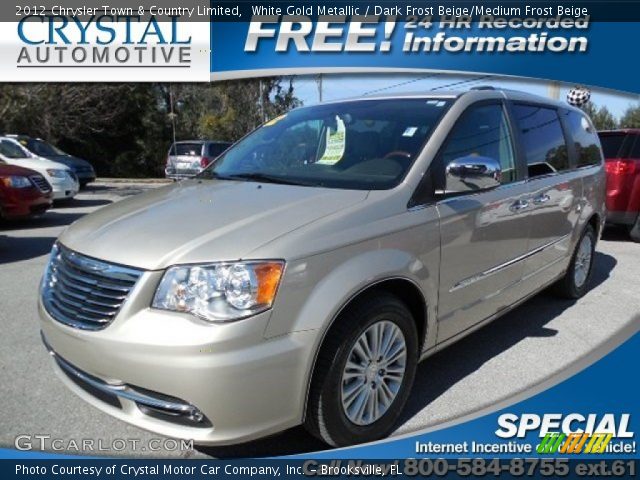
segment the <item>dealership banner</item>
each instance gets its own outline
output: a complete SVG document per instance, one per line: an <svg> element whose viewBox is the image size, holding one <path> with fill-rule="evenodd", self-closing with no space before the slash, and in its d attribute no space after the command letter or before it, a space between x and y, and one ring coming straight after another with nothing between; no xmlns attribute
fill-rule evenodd
<svg viewBox="0 0 640 480"><path fill-rule="evenodd" d="M296 2L222 1L209 4L188 0L179 5L160 1L137 5L123 2L97 6L80 2L13 5L2 4L0 18L4 24L0 34L1 81L203 81L279 74L337 72L404 72L441 71L512 75L564 81L635 92L637 84L633 75L619 74L620 66L629 62L629 51L637 42L637 22L640 18L640 7L634 2L575 2L567 6L550 2L443 2Z"/></svg>
<svg viewBox="0 0 640 480"><path fill-rule="evenodd" d="M618 118L639 105L640 83L637 48L640 43L640 2L621 0L612 1L582 0L559 2L532 0L528 2L487 0L431 1L354 0L350 1L240 0L162 0L133 2L118 0L98 2L86 0L35 0L29 3L0 4L0 84L25 85L80 83L96 86L104 84L166 84L157 97L166 102L158 115L145 117L145 122L135 126L136 132L153 130L155 122L166 121L166 129L159 134L165 143L157 142L161 166L157 169L171 189L179 178L169 176L169 157L179 157L182 162L194 152L176 153L179 141L199 142L204 136L201 131L212 131L223 122L242 124L245 128L241 135L231 128L219 131L233 131L234 138L223 138L224 148L214 154L198 153L198 172L206 169L233 144L254 128L276 129L279 122L286 123L288 111L265 110L264 102L280 100L281 89L263 94L263 78L288 78L292 93L296 84L307 96L285 107L326 102L327 83L338 78L331 100L364 96L374 93L425 91L443 95L424 103L441 118L454 109L453 104L459 92L474 88L478 90L499 90L505 85L533 85L536 94L548 94L556 103L569 101L574 107L585 107L595 91L604 96L598 107L614 102ZM462 414L416 417L454 384L491 361L498 355L529 336L543 342L554 336L551 328L536 324L521 335L506 339L484 339L483 347L495 353L475 358L476 349L461 350L459 356L469 358L469 366L460 370L459 378L444 379L432 390L429 384L431 356L425 358L420 393L428 400L399 417L402 422L412 421L411 426L388 437L371 443L335 448L318 440L309 441L305 435L299 446L297 438L306 406L300 408L298 424L287 417L281 424L293 429L283 433L267 424L260 426L260 433L266 432L266 437L235 445L202 445L197 442L198 429L186 421L180 426L195 432L196 440L184 439L183 431L173 423L167 428L158 412L167 405L194 409L189 420L203 414L194 406L171 395L160 395L151 408L143 407L133 415L137 421L145 416L143 427L161 425L151 442L137 437L137 428L130 427L131 438L106 434L102 439L88 438L80 429L74 438L59 436L43 424L39 430L20 430L13 422L10 428L0 422L0 430L4 430L4 441L0 445L0 477L5 478L135 479L186 478L254 478L261 479L318 477L322 478L489 477L522 478L637 478L639 468L640 396L640 310L630 319L615 325L607 335L594 340L579 322L571 326L583 350L566 344L547 359L536 355L534 350L508 368L509 378L518 377L520 361L545 374L521 382L499 400L478 398L482 394L474 391L453 398L474 397L474 406ZM269 332L269 310L276 300L281 275L294 276L286 286L297 292L302 292L310 280L309 266L301 262L293 268L278 257L266 256L268 263L252 266L253 260L238 256L236 264L226 262L237 258L233 255L211 270L211 261L200 269L190 261L143 269L136 266L122 274L124 253L117 248L99 246L100 239L109 237L115 244L131 233L124 228L111 234L107 229L121 220L103 212L103 224L84 228L83 232L98 253L116 250L120 256L109 266L92 254L77 260L77 268L89 266L91 278L83 281L99 289L102 271L118 270L121 283L127 275L164 282L163 269L176 275L162 285L167 296L174 290L193 288L190 275L203 274L210 283L226 281L234 269L244 268L242 281L246 283L267 277L267 282L249 293L268 299L264 309L251 310L255 305L230 311L242 311L237 317L225 317L219 324L232 320L244 321L254 313L261 315L260 341L264 338L275 344L284 343L288 330ZM212 87L244 84L255 80L259 92L254 96L260 104L255 118L243 123L241 117L246 106L238 100L255 93L249 87L240 94L207 98L207 103L192 109L203 111L232 100L238 103L232 115L203 115L189 124L196 141L186 134L179 138L181 125L177 126L201 91L178 98L181 84L195 83ZM99 379L57 356L43 339L59 374L73 388L73 382L82 381L89 385L81 396L98 398L106 392L116 391L134 406L146 405L154 392L147 388L116 384L109 376ZM326 150L317 163L333 166L352 146L344 139L353 115L327 111L322 120L330 118L331 126L322 132ZM317 216L291 219L297 223L291 230L297 232L320 218L341 216L341 211L362 200L354 194L333 210L323 204L325 197L303 197L297 200L307 210L318 209ZM240 224L248 230L240 242L261 232L252 222L277 223L289 214L287 197L283 194L270 221L260 220L257 213L237 207L243 216L229 221L222 227L230 229ZM146 304L163 310L158 325L170 325L175 318L185 319L191 313L182 302L173 311L158 299L160 294L147 288L144 292ZM67 353L73 350L72 343L84 352L92 365L100 365L84 336L72 330L73 323L65 325L58 339ZM184 343L172 349L167 359L178 358L171 366L193 367L192 357L179 357L175 352L182 349L186 351L198 342L187 336L197 322L190 318L184 332L178 332L175 337ZM265 177L257 188L247 189L226 204L231 210L251 198L260 203L259 190L268 190L275 181ZM187 218L191 211L167 208L174 217L149 220L145 225L151 232L159 223L172 229L189 228L177 220L175 228L172 219ZM462 279L449 290L440 288L432 300L477 282L480 277L492 277L505 264ZM133 341L119 348L136 361L152 364L156 358L143 349L134 352L137 344ZM76 211L59 214L49 228L66 219L74 220L87 213L82 209L98 205L102 201L91 198ZM377 129L378 119L364 121L356 127L364 150L372 142L366 135ZM408 125L398 130L401 143L408 145L419 136L419 126ZM260 396L261 392L248 387L261 381L257 372L251 372L241 386L245 396ZM217 207L217 199L198 190L188 207L195 209L207 202ZM426 282L437 281L446 274L438 271L435 280L403 257L407 269ZM93 135L109 137L110 118L101 104L105 124L93 129ZM621 276L629 295L637 296L638 276ZM554 305L549 320L582 300L572 300ZM185 232L176 250L182 251L203 240L189 237ZM169 242L161 235L157 238L148 233L149 252ZM603 255L612 265L602 277L601 282L610 281L618 273L612 269L619 260ZM608 325L610 312L604 307L593 312L600 325ZM45 270L39 264L29 308L35 311L37 283ZM317 240L293 236L288 245L292 250L307 242L311 244ZM508 380L497 375L481 386L487 391ZM121 215L128 218L145 217L145 204L140 200L141 208ZM229 350L247 338L235 331L229 337ZM513 213L513 206L505 213L497 210L487 213L488 222ZM141 104L159 102L156 98L141 93L132 109ZM292 155L308 147L303 140L293 145L285 145ZM411 157L403 149L389 149L385 157ZM299 307L311 322L320 314L315 309ZM21 100L6 103L6 109L19 111L28 93ZM371 250L387 248L398 256L395 245L384 244L381 239ZM597 302L621 303L616 299L597 292ZM430 314L438 315L436 307L426 302L418 307ZM373 362L373 368L367 367L367 382L376 376L378 363ZM363 276L374 282L379 279L360 263ZM211 387L222 399L225 386L213 382ZM0 373L11 357L0 351ZM280 435L292 435L285 448L279 449ZM582 127L597 139L596 130L583 119ZM2 280L0 290L13 282L11 271ZM15 316L21 312L9 311L0 303L0 315ZM290 341L300 351L307 349L308 345L297 339ZM83 134L77 134L69 144L83 146ZM242 346L242 360L254 357L254 352ZM220 299L232 288L227 285L214 292ZM397 220L396 230L407 228L411 220ZM112 337L107 335L99 348L111 348ZM226 380L238 373L235 365L224 365L234 373L223 375ZM52 245L48 245L32 257L47 256ZM186 372L179 384L192 386L193 382ZM24 327L31 329L40 341L40 327L30 324ZM640 262L636 249L624 261ZM411 213L425 205L408 205L406 201L402 204ZM533 253L557 246L554 242L547 242ZM140 183L148 181L135 171L130 176ZM142 163L141 154L131 155L131 164ZM340 260L345 266L349 263L351 252L346 252ZM28 396L39 387L21 388L23 395ZM440 356L440 347L433 336L433 353ZM580 148L570 144L564 151L565 156ZM38 112L31 112L26 119L39 122ZM321 284L326 291L335 292L341 287ZM244 432L230 428L235 437L244 439ZM138 183L130 191L123 187L122 197L140 188ZM510 309L511 305L498 305L497 314ZM174 198L168 195L158 203L171 204ZM91 110L99 100L82 106L82 110ZM51 260L62 258L62 250L55 250ZM51 415L74 415L70 406L67 412L55 412ZM309 334L314 328L300 328L299 335ZM340 235L335 232L317 241L328 238L332 241ZM320 269L326 268L311 258L309 263ZM39 241L48 234L54 242L53 233L38 233ZM556 189L561 192L568 189L569 181ZM340 226L340 232L351 227L345 221ZM141 334L133 327L127 333L133 336ZM118 410L114 416L124 419L126 413ZM219 234L205 233L208 242ZM569 120L558 120L566 131ZM52 138L64 138L54 128ZM225 229L218 237L232 238ZM507 130L516 131L514 126L499 124ZM530 254L524 254L511 262L517 263ZM17 380L0 377L7 385ZM491 242L490 237L468 241ZM0 230L0 240L11 231ZM283 389L282 402L291 393ZM281 383L286 384L296 373L292 373ZM602 235L599 230L593 237L595 242ZM51 270L47 267L43 289ZM604 225L604 218L595 222L595 226ZM581 189L595 188L585 182ZM264 246L256 241L255 252ZM371 189L382 196L384 189ZM388 87L380 79L390 78ZM14 141L18 137L2 131ZM26 141L15 141L18 149ZM289 185L308 187L292 181ZM231 404L224 412L234 412ZM584 97L579 100L572 99L571 95ZM541 202L556 201L541 197ZM317 275L319 285L325 279ZM112 314L118 314L121 302ZM221 365L213 365L219 374ZM133 171L122 168L114 172ZM640 180L635 186L640 193ZM446 91L457 92L448 97ZM548 308L542 301L540 309ZM274 234L273 242L281 238ZM180 431L174 438L170 433ZM175 198L185 193L181 190Z"/></svg>

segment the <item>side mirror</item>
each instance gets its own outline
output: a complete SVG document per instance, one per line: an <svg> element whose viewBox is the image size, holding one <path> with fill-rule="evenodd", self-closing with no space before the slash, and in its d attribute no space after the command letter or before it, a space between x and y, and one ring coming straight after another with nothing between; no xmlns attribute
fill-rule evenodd
<svg viewBox="0 0 640 480"><path fill-rule="evenodd" d="M479 156L467 156L452 160L446 167L445 171L446 185L446 193L468 193L491 189L501 185L502 170L500 163L496 160L492 158Z"/></svg>

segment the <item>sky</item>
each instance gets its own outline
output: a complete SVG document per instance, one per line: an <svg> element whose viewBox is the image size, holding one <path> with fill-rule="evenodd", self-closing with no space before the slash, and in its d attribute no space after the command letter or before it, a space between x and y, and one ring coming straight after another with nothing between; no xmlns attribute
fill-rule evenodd
<svg viewBox="0 0 640 480"><path fill-rule="evenodd" d="M328 101L374 94L409 92L423 92L431 90L444 91L448 85L453 90L466 90L474 86L487 85L496 87L521 90L543 96L549 96L549 81L475 74L461 75L439 74L426 74L378 74L322 75L323 91L323 100ZM591 100L598 107L605 105L618 120L628 107L639 105L640 95L595 88L591 91ZM294 81L295 93L307 106L319 102L317 76L297 76ZM565 99L568 91L576 84L560 84L560 99Z"/></svg>

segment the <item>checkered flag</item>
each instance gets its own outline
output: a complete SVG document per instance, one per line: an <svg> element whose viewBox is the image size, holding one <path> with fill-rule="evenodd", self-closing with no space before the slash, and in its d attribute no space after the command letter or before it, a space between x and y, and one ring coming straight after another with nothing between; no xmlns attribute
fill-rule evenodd
<svg viewBox="0 0 640 480"><path fill-rule="evenodd" d="M570 89L567 95L567 101L570 105L580 107L586 104L590 99L590 92L587 88L583 87L575 87Z"/></svg>

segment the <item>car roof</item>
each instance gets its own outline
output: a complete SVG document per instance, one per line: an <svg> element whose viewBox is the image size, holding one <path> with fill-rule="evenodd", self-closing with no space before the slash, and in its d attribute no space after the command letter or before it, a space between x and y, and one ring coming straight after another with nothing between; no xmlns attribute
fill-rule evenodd
<svg viewBox="0 0 640 480"><path fill-rule="evenodd" d="M28 135L22 134L5 134L4 137L10 138L15 140L24 139L28 139L35 138Z"/></svg>
<svg viewBox="0 0 640 480"><path fill-rule="evenodd" d="M220 140L212 140L204 139L206 140L200 139L196 139L192 140L184 140L176 141L175 144L196 143L232 143L232 142Z"/></svg>
<svg viewBox="0 0 640 480"><path fill-rule="evenodd" d="M466 90L420 91L397 93L380 93L363 96L324 102L323 105L328 104L367 100L417 99L457 99L467 95L475 95L480 100L484 93L487 98L496 98L498 95L505 99L517 101L539 103L554 107L567 109L583 113L580 109L565 102L518 90L497 88L490 86L479 86Z"/></svg>
<svg viewBox="0 0 640 480"><path fill-rule="evenodd" d="M638 128L622 128L624 129L620 129L606 130L598 131L598 134L610 135L617 134L629 134L640 135L640 129Z"/></svg>
<svg viewBox="0 0 640 480"><path fill-rule="evenodd" d="M0 135L0 140L8 140L14 143L20 144L22 146L19 141L17 136L7 135Z"/></svg>

